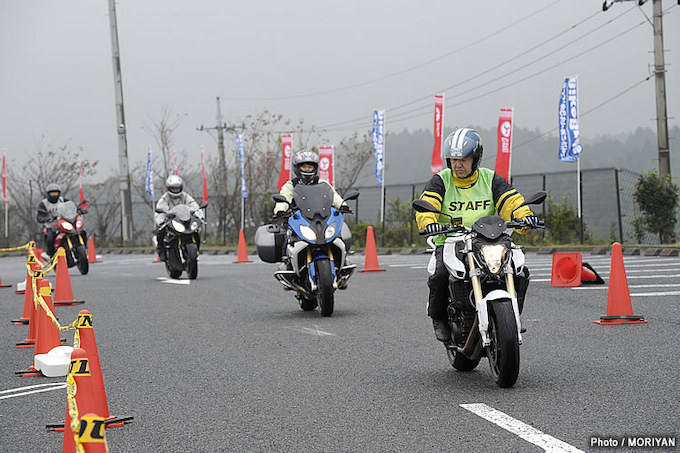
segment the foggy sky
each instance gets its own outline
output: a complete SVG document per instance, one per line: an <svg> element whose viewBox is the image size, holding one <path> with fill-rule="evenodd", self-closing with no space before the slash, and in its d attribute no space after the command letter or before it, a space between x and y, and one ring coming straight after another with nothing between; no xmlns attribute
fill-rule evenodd
<svg viewBox="0 0 680 453"><path fill-rule="evenodd" d="M578 75L580 84L581 134L585 137L619 134L646 126L656 131L654 77L601 107L597 107L653 74L652 3L620 2L604 13L598 0L528 1L437 0L418 2L399 0L291 1L121 0L116 4L130 165L145 160L147 147L154 142L146 131L167 107L182 119L174 143L198 161L202 144L208 154L216 152L217 144L207 133L196 131L197 126L216 126L216 96L221 96L224 121L239 122L247 115L267 110L318 128L343 123L324 134L331 145L356 131L370 130L372 109L386 109L386 131L432 129L433 94L446 93L445 128L470 125L496 127L499 107L515 107L515 126L544 132L557 127L557 102L564 77ZM100 161L100 177L119 171L108 3L104 0L0 0L0 150L6 150L10 163L36 151L42 139L56 146L67 144L73 149L83 148L82 158ZM680 124L680 9L674 1L665 0L664 32L669 126ZM428 167L431 147L420 151ZM671 149L671 161L679 159L678 150Z"/></svg>

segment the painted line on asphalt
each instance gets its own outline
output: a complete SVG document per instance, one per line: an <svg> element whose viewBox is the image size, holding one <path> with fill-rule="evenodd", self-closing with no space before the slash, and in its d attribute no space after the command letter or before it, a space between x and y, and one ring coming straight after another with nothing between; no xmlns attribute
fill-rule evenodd
<svg viewBox="0 0 680 453"><path fill-rule="evenodd" d="M172 279L165 277L157 277L157 281L158 280L162 283L176 284L181 285L190 285L190 280L182 280Z"/></svg>
<svg viewBox="0 0 680 453"><path fill-rule="evenodd" d="M318 328L315 324L314 328L305 327L299 326L289 326L290 329L317 336L335 336L335 334L328 332L323 331Z"/></svg>
<svg viewBox="0 0 680 453"><path fill-rule="evenodd" d="M655 284L657 285L652 284L632 285L628 285L628 288L651 288L674 287L680 287L680 283L675 284ZM571 289L578 290L597 290L608 289L601 287L593 287L587 286L589 287L574 287Z"/></svg>
<svg viewBox="0 0 680 453"><path fill-rule="evenodd" d="M42 384L24 387L2 391L0 391L0 400L10 398L28 395L31 394L66 388L66 383L60 383L56 383ZM24 390L29 390L31 391L21 392ZM19 392L21 393L14 393Z"/></svg>
<svg viewBox="0 0 680 453"><path fill-rule="evenodd" d="M659 274L655 275L642 275L632 276L628 275L627 278L628 280L633 279L643 279L660 278L664 279L669 278L680 278L680 274L666 275ZM552 280L550 279L534 279L532 275L531 281L534 282L549 282Z"/></svg>
<svg viewBox="0 0 680 453"><path fill-rule="evenodd" d="M584 451L544 433L533 427L513 418L506 414L482 403L476 403L474 404L460 404L460 406L514 434L526 441L531 443L549 452L582 452Z"/></svg>

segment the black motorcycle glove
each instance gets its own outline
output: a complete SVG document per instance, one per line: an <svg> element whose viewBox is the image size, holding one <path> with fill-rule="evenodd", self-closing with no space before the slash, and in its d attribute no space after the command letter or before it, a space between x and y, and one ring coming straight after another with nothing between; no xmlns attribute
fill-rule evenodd
<svg viewBox="0 0 680 453"><path fill-rule="evenodd" d="M442 226L438 223L434 222L429 224L425 226L425 232L429 234L433 233L437 233L441 231L442 231Z"/></svg>
<svg viewBox="0 0 680 453"><path fill-rule="evenodd" d="M283 217L285 215L285 211L278 211L275 213L275 217L278 218Z"/></svg>

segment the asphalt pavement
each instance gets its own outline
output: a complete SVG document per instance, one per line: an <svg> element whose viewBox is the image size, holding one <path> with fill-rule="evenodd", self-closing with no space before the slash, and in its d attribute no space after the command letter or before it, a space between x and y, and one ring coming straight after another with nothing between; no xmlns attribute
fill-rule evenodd
<svg viewBox="0 0 680 453"><path fill-rule="evenodd" d="M522 319L527 329L521 349L521 368L517 384L509 390L495 386L485 358L472 373L460 373L450 366L443 347L435 339L426 312L428 255L379 255L379 264L386 272L354 273L347 290L336 292L335 314L328 318L300 310L292 292L284 291L271 275L277 268L250 255L251 263L235 263L235 255L201 255L197 280L170 281L154 255L103 255L85 277L70 269L74 297L87 301L82 305L55 308L60 323L69 324L83 308L91 312L111 415L135 417L131 424L105 430L110 451L128 452L300 452L469 451L478 452L605 451L598 443L644 439L674 439L680 434L680 372L677 349L680 320L680 257L625 256L625 266L633 309L647 320L649 324L604 326L592 323L607 312L610 256L583 253L583 258L604 278L606 285L559 288L550 285L551 255L527 253L532 279ZM45 425L63 420L66 410L65 378L17 377L14 372L31 366L33 350L13 347L27 336L27 328L9 322L21 315L24 300L11 289L0 289L0 318L6 323L0 334L0 452L61 452L63 434L46 430ZM0 257L0 277L5 284L24 280L25 269L22 257ZM363 254L350 258L363 268ZM74 331L61 334L72 345ZM620 448L614 451L647 451L640 448ZM679 451L668 446L653 451Z"/></svg>

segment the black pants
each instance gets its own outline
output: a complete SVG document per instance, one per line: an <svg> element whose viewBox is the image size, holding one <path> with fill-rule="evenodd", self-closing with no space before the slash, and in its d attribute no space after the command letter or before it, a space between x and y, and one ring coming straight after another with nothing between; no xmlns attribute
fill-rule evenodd
<svg viewBox="0 0 680 453"><path fill-rule="evenodd" d="M45 247L45 251L50 257L53 256L56 251L54 245L55 240L57 235L57 231L53 229L47 229L47 230L44 236Z"/></svg>
<svg viewBox="0 0 680 453"><path fill-rule="evenodd" d="M428 286L430 290L428 304L428 315L433 319L443 319L447 317L447 309L449 293L449 273L444 264L443 259L443 246L438 246L435 250L436 267L434 274L428 278ZM522 312L526 293L529 283L529 271L525 266L522 272L514 277L520 314Z"/></svg>
<svg viewBox="0 0 680 453"><path fill-rule="evenodd" d="M165 247L164 240L166 233L166 229L164 228L160 228L156 235L157 241L157 252L160 257L164 257L166 253Z"/></svg>

